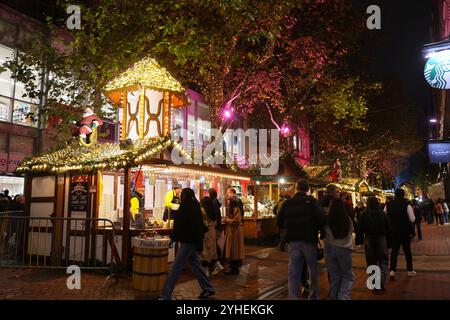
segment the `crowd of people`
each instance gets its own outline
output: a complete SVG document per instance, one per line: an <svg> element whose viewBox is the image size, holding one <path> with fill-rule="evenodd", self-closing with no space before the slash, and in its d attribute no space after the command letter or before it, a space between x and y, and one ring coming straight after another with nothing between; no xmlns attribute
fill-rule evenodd
<svg viewBox="0 0 450 320"><path fill-rule="evenodd" d="M217 192L214 188L208 189L208 194L198 201L193 190L189 188L185 188L179 191L179 206L176 211L171 211L174 222L173 231L171 235L171 241L179 243L179 248L171 267L169 274L162 291L161 300L171 300L174 288L186 262L195 276L202 290L198 298L205 299L215 294L215 290L210 281L210 275L216 275L224 269L223 263L229 267L222 273L226 275L238 275L245 255L243 224L244 209L242 201L238 197L235 189L229 188L226 193L225 203L227 216L222 219L220 207L223 205L218 201ZM224 236L223 246L219 245Z"/></svg>
<svg viewBox="0 0 450 320"><path fill-rule="evenodd" d="M302 288L307 287L310 299L317 299L317 261L321 259L322 244L328 273L330 299L348 300L355 280L352 268L353 234L355 234L355 245L364 245L367 266L379 266L381 273L380 286L373 289L375 293L385 293L388 268L391 281L396 279L398 254L401 247L405 255L407 266L407 274L411 277L417 275L414 270L411 249L411 240L416 234L414 229L418 228L417 235L422 240L420 224L423 214L423 206L419 206L417 202L409 202L405 197L404 191L400 189L395 190L395 198L382 205L377 197L368 197L366 206L359 202L354 208L351 197L347 194L341 194L336 186L331 184L327 188L326 194L320 202L309 194L309 185L304 181L298 181L296 188L296 193L293 198L283 199L276 207L277 219L280 230L280 249L285 250L285 243L288 243L289 262L288 281L289 299L295 300L301 297ZM389 247L391 252L389 257Z"/></svg>
<svg viewBox="0 0 450 320"><path fill-rule="evenodd" d="M25 198L23 195L19 194L15 195L13 199L10 195L10 194L9 190L5 189L4 191L0 193L0 212L17 211L24 211L25 207Z"/></svg>
<svg viewBox="0 0 450 320"><path fill-rule="evenodd" d="M448 204L440 199L435 202L428 200L419 205L417 201L408 201L402 188L395 190L395 197L382 204L377 197L369 197L365 203L359 202L354 206L350 195L341 193L335 185L331 184L327 187L326 194L320 201L309 194L310 189L307 182L299 181L296 185L296 195L291 198L282 194L281 199L274 209L280 231L280 250L284 251L288 247L289 260L288 275L288 285L289 299L296 300L306 293L310 299L318 299L318 261L325 258L328 273L329 289L329 298L337 300L349 300L355 277L352 271L352 253L355 245L364 245L367 266L377 266L381 272L380 285L373 289L374 293L385 293L388 274L391 280L396 280L398 254L402 247L407 265L407 275L411 277L415 276L411 247L411 240L417 236L419 240L423 239L421 224L423 220L433 223L443 224L448 221ZM173 242L179 242L180 246L163 289L161 299L170 300L177 281L187 261L202 290L199 298L207 298L215 294L215 290L210 281L210 275L216 275L225 269L223 275L238 275L245 255L243 227L244 219L243 204L232 187L227 190L225 199L226 217L221 216L221 204L218 199L216 190L212 188L208 190L208 194L198 201L193 190L189 188L178 188L173 197L179 197L179 208L173 212L174 225L171 237Z"/></svg>

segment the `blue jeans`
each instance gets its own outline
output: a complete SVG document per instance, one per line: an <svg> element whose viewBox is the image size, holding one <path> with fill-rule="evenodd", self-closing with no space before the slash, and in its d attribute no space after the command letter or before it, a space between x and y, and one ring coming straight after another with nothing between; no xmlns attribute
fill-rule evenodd
<svg viewBox="0 0 450 320"><path fill-rule="evenodd" d="M355 280L355 276L352 272L352 252L350 249L333 246L326 244L324 250L328 272L330 275L330 288L331 286L330 298L334 300L350 300L350 292Z"/></svg>
<svg viewBox="0 0 450 320"><path fill-rule="evenodd" d="M449 213L450 212L445 212L444 215L444 223L448 223Z"/></svg>
<svg viewBox="0 0 450 320"><path fill-rule="evenodd" d="M305 261L309 271L310 279L310 300L317 300L317 244L299 241L289 243L289 273L288 278L289 300L300 300L300 289L302 281L302 278Z"/></svg>
<svg viewBox="0 0 450 320"><path fill-rule="evenodd" d="M198 259L198 258L195 246L193 243L181 243L171 267L171 269L162 291L162 300L171 300L173 291L176 283L182 272L184 266L187 261L191 270L194 274L200 286L203 290L214 291L214 289L208 279Z"/></svg>

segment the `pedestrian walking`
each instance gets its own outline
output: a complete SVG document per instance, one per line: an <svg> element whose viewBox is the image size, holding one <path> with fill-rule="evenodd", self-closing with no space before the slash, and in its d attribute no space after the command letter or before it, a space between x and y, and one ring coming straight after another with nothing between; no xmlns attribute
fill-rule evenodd
<svg viewBox="0 0 450 320"><path fill-rule="evenodd" d="M352 271L352 257L353 241L352 237L353 231L353 222L349 216L343 201L339 199L332 199L327 218L327 223L324 229L326 233L324 253L325 253L326 263L331 280L331 289L330 298L334 300L350 300L350 292L355 280L355 277Z"/></svg>
<svg viewBox="0 0 450 320"><path fill-rule="evenodd" d="M443 216L442 223L440 224L444 224L448 222L449 210L449 208L446 200L442 200L443 212L444 213Z"/></svg>
<svg viewBox="0 0 450 320"><path fill-rule="evenodd" d="M286 226L282 226L284 227L279 227L280 239L279 243L279 247L280 251L284 252L285 251L286 243ZM273 212L275 216L277 216L283 203L290 198L289 195L281 195L280 198L279 202L274 206Z"/></svg>
<svg viewBox="0 0 450 320"><path fill-rule="evenodd" d="M438 225L443 224L442 221L443 221L444 209L443 207L441 198L438 198L438 199L435 204L434 211L436 223Z"/></svg>
<svg viewBox="0 0 450 320"><path fill-rule="evenodd" d="M422 206L426 220L428 224L433 224L434 218L434 207L435 205L432 199L429 199L425 200Z"/></svg>
<svg viewBox="0 0 450 320"><path fill-rule="evenodd" d="M225 231L222 225L221 210L222 205L219 201L216 189L211 188L207 191L212 202L214 214L216 218L216 250L218 259L216 261L213 269L211 273L213 275L217 274L224 269L221 263L222 251L219 246L218 242L224 235Z"/></svg>
<svg viewBox="0 0 450 320"><path fill-rule="evenodd" d="M204 236L203 243L203 250L200 256L200 259L205 270L206 275L209 277L213 270L215 264L218 259L217 253L216 222L217 217L214 212L213 202L209 196L206 196L202 198L200 203L203 216L203 223L208 229Z"/></svg>
<svg viewBox="0 0 450 320"><path fill-rule="evenodd" d="M181 243L171 267L171 269L162 291L162 300L171 300L173 291L177 281L181 275L184 265L188 262L190 268L197 279L202 291L198 298L206 298L215 294L214 288L209 281L202 267L198 258L198 253L201 253L203 249L203 240L205 229L203 222L200 204L196 198L193 190L189 188L182 189L180 197L180 206L178 211L174 218L174 225L171 237L172 241L176 241Z"/></svg>
<svg viewBox="0 0 450 320"><path fill-rule="evenodd" d="M414 212L415 219L413 233L413 238L417 233L418 239L419 240L423 240L422 230L421 225L423 215L423 211L416 200L412 200L412 205ZM415 231L417 228L417 232Z"/></svg>
<svg viewBox="0 0 450 320"><path fill-rule="evenodd" d="M225 219L226 227L225 256L231 267L223 274L228 275L239 275L242 262L245 257L245 252L243 228L242 222L243 220L242 207L242 203L235 193L231 192L226 200L227 212L227 218Z"/></svg>
<svg viewBox="0 0 450 320"><path fill-rule="evenodd" d="M376 197L369 197L367 201L367 208L362 214L359 220L359 230L362 234L364 239L365 253L366 263L368 267L374 265L379 267L381 271L381 281L379 288L374 288L374 293L380 293L385 292L389 258L388 257L388 247L390 246L391 238L391 227L389 217L385 214L381 208L379 201Z"/></svg>
<svg viewBox="0 0 450 320"><path fill-rule="evenodd" d="M412 207L405 198L405 194L403 189L395 189L395 200L386 205L386 211L390 220L392 228L392 247L390 263L390 276L393 281L396 277L397 260L400 247L402 247L407 264L408 277L417 275L413 268L413 264L411 248L411 241L413 226L415 219L414 212Z"/></svg>
<svg viewBox="0 0 450 320"><path fill-rule="evenodd" d="M304 181L298 181L296 187L297 192L293 198L287 200L281 208L277 218L277 222L279 227L287 226L286 239L289 245L289 264L288 281L289 299L294 300L299 300L305 260L309 272L310 282L310 299L315 300L318 298L317 291L317 252L318 236L319 230L323 228L326 221L326 215L318 200L311 196L307 195L310 186Z"/></svg>

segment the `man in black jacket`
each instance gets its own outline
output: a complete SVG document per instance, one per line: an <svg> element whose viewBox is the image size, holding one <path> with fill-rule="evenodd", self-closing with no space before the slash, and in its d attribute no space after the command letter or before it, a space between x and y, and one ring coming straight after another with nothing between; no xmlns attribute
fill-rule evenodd
<svg viewBox="0 0 450 320"><path fill-rule="evenodd" d="M305 181L299 181L296 186L297 194L291 199L286 200L284 204L280 209L277 219L278 227L286 226L286 240L289 244L289 275L288 279L289 295L289 299L296 300L300 298L299 292L302 281L303 270L305 260L310 273L311 286L310 291L310 299L317 299L317 254L318 232L324 225L326 221L326 216L323 209L318 200L311 196L306 195L310 188Z"/></svg>
<svg viewBox="0 0 450 320"><path fill-rule="evenodd" d="M412 207L405 198L405 192L401 189L395 189L395 199L386 205L386 211L390 220L392 228L392 247L390 263L390 276L392 280L395 280L397 264L397 260L400 246L402 246L405 256L407 264L408 276L414 276L417 274L413 269L413 265L411 249L411 240L413 232L413 225L415 221L414 211Z"/></svg>
<svg viewBox="0 0 450 320"><path fill-rule="evenodd" d="M373 293L381 293L385 291L385 286L389 259L388 256L388 248L391 241L391 227L389 218L381 208L379 201L376 197L369 197L367 200L367 209L365 209L358 220L359 227L357 231L361 234L357 237L364 239L366 263L368 267L373 266L377 266L380 268L381 274L380 288L375 288Z"/></svg>

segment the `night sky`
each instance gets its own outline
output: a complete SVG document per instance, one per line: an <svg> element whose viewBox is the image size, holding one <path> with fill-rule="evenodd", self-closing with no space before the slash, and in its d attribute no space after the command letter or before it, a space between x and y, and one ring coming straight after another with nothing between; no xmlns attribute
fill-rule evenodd
<svg viewBox="0 0 450 320"><path fill-rule="evenodd" d="M412 100L416 104L423 107L424 111L430 107L431 102L430 89L423 76L424 61L422 56L421 49L423 45L430 42L430 33L432 6L432 0L420 0L416 1L402 0L353 0L355 7L365 13L368 6L373 4L377 5L381 8L382 22L382 30L369 31L374 33L370 39L377 42L372 44L374 50L374 58L371 66L367 66L375 76L381 80L386 80L392 78L400 80L407 93ZM365 14L366 18L370 15Z"/></svg>

